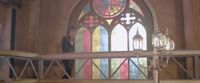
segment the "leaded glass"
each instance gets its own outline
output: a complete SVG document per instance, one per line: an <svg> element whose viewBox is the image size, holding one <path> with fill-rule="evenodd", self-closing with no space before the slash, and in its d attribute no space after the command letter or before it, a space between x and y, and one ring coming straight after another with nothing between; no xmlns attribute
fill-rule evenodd
<svg viewBox="0 0 200 83"><path fill-rule="evenodd" d="M143 43L144 45L143 50L147 50L147 36L149 37L147 34L146 30L150 28L152 28L145 25L147 19L145 19L144 5L138 4L138 2L144 2L141 0L85 0L83 1L87 1L81 10L79 16L77 16L77 21L78 21L76 26L81 26L76 34L75 49L76 52L100 52L123 51L133 51L132 41L132 37L136 35L137 27L140 34L144 39ZM128 58L112 58L110 59L105 58L101 59L92 59L92 61L87 59L81 59L76 60L75 68L76 78L81 79L109 79L109 77L111 77L110 79L145 79L144 73L146 75L148 74L147 69L140 67L138 68L140 68L143 73L141 73L137 67L138 66L139 66L137 60L134 58L126 59ZM147 58L140 58L140 62L143 66L147 66ZM109 75L109 68L111 68L111 72ZM109 65L109 60L111 60ZM84 67L81 69L79 68Z"/></svg>
<svg viewBox="0 0 200 83"><path fill-rule="evenodd" d="M129 51L133 51L133 47L132 42L133 42L132 38L136 35L137 30L137 28L139 32L143 39L143 50L147 50L147 34L145 29L143 25L138 22L134 24L129 31L129 43L130 41L129 46Z"/></svg>
<svg viewBox="0 0 200 83"><path fill-rule="evenodd" d="M92 52L107 52L108 50L108 34L106 30L103 26L101 26L101 25L97 27L94 31L92 37ZM92 79L107 79L108 77L108 59L93 59L93 62L96 63L92 65L92 70L93 74L92 75Z"/></svg>
<svg viewBox="0 0 200 83"><path fill-rule="evenodd" d="M93 4L92 2L94 10L99 16L106 18L110 18L114 17L118 15L123 11L126 6L126 1L128 0L93 0Z"/></svg>
<svg viewBox="0 0 200 83"><path fill-rule="evenodd" d="M111 34L111 51L128 51L127 46L128 48L127 39L128 41L127 36L127 32L126 30L122 25L118 24L113 30ZM116 70L117 72L113 75L112 79L128 79L128 61L126 60L123 65L122 62L124 61L124 58L114 58L116 59L112 59L111 62L111 71L113 74ZM119 69L120 70L117 70L120 65L121 63L122 65Z"/></svg>
<svg viewBox="0 0 200 83"><path fill-rule="evenodd" d="M98 26L99 22L99 18L98 20L97 16L90 15L90 16L85 17L84 24L85 27L93 28L97 26Z"/></svg>
<svg viewBox="0 0 200 83"><path fill-rule="evenodd" d="M120 19L122 23L123 24L127 25L132 24L136 21L136 18L133 12L127 12L129 13L122 14L121 19Z"/></svg>
<svg viewBox="0 0 200 83"><path fill-rule="evenodd" d="M133 1L135 0L130 0L130 5L129 6L130 8L135 10L141 14L143 17L144 15L142 9Z"/></svg>
<svg viewBox="0 0 200 83"><path fill-rule="evenodd" d="M85 5L85 6L81 12L78 19L79 20L85 15L91 11L91 9L89 4Z"/></svg>
<svg viewBox="0 0 200 83"><path fill-rule="evenodd" d="M136 58L131 58L129 66L130 70L130 79L146 79L144 75L143 76L142 71L147 77L147 69L145 68L144 67L147 67L147 58L139 58L139 60L143 67L139 67L138 62ZM129 51L133 51L133 47L132 42L133 42L132 38L136 35L137 29L138 31L142 37L143 39L143 50L147 50L147 34L145 29L144 26L139 23L135 23L131 28L129 32ZM136 67L137 65L141 70L141 71Z"/></svg>
<svg viewBox="0 0 200 83"><path fill-rule="evenodd" d="M75 47L75 52L91 52L91 41L90 43L91 39L91 35L89 31L90 30L85 29L87 28L81 27L77 33L76 35L76 39L75 44L76 42ZM78 76L77 74L76 77L78 79L91 79L91 66L90 62L91 64L90 60L85 60L87 59L81 60L80 59L75 61L76 63L75 68L76 70L74 71L78 72ZM83 65L84 65L83 67L79 72L79 70L82 66Z"/></svg>

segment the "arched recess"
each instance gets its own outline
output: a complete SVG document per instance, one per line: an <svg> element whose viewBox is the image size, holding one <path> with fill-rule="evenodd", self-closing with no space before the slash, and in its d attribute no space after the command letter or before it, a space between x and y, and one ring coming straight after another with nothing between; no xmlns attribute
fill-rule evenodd
<svg viewBox="0 0 200 83"><path fill-rule="evenodd" d="M76 14L80 14L81 10L80 12L81 8L83 8L85 4L88 4L86 3L90 0L77 0L75 4L74 3L73 8L72 6L69 12L69 15L67 16L66 27L67 28L72 27L70 26L75 26L77 25L76 22L78 18L79 15ZM149 17L153 17L152 18L152 23L148 23L150 24L154 24L153 25L149 25L149 26L153 26L154 30L158 29L159 28L158 26L157 15L155 10L152 5L150 0L134 0L139 2L141 1L145 3L146 4L142 4L142 6L146 6L147 7L143 10L145 10L149 11L150 14L148 14ZM148 18L150 19L151 19L151 18Z"/></svg>
<svg viewBox="0 0 200 83"><path fill-rule="evenodd" d="M90 31L86 28L82 26L81 26L78 31L76 35L75 44L76 42L75 47L75 52L91 52L91 36ZM91 77L91 71L90 73L91 69L91 63L90 65L91 61L88 59L79 59L75 61L75 72L80 72L76 75L76 79L90 79ZM82 65L84 65L83 69L82 67L81 69ZM80 69L82 70L79 70Z"/></svg>
<svg viewBox="0 0 200 83"><path fill-rule="evenodd" d="M148 72L147 69L139 66L139 64L136 58L131 58L129 64L130 62L129 67L130 75L130 79L146 79L145 74L147 77ZM134 24L131 28L129 32L129 42L133 42L132 38L133 38L136 34L138 30L139 34L143 37L143 50L147 50L148 45L147 44L147 36L148 38L146 30L143 25L138 22ZM147 67L147 58L139 58L140 64L145 67ZM129 51L133 51L132 43L130 43L129 46L129 48L130 46ZM138 65L138 67L140 67L140 68L142 72L138 71L138 68L136 66L133 65ZM143 71L143 75L142 73Z"/></svg>
<svg viewBox="0 0 200 83"><path fill-rule="evenodd" d="M126 29L121 25L119 24L115 26L111 34L111 51L128 51L128 44L127 33ZM117 71L112 78L113 79L128 79L128 61L126 60L124 59L126 58L115 58L111 60L111 71L112 73L116 71ZM122 65L120 64L125 60L125 61ZM120 65L122 66L118 69L118 68Z"/></svg>
<svg viewBox="0 0 200 83"><path fill-rule="evenodd" d="M137 23L134 24L131 28L129 32L129 42L132 42L133 42L132 37L133 39L134 35L135 37L137 30L142 37L143 39L143 43L144 47L143 45L143 50L147 50L147 32L143 25L137 22ZM132 43L130 43L129 46L129 48L130 46L129 51L133 51L133 49L132 45L133 47Z"/></svg>
<svg viewBox="0 0 200 83"><path fill-rule="evenodd" d="M106 29L101 25L99 25L94 31L92 37L92 52L108 52L108 33ZM92 79L107 79L108 77L108 59L93 59L93 62L96 64L92 64ZM100 72L101 71L103 72Z"/></svg>
<svg viewBox="0 0 200 83"><path fill-rule="evenodd" d="M150 36L152 32L153 33L154 30L158 29L157 16L155 11L151 3L151 1L147 0L134 0L135 3L139 5L142 9L143 14L144 12L145 20L147 20L145 24L147 28L146 28L148 36L149 34ZM81 13L82 15L82 9L85 8L85 5L88 4L89 1L92 1L90 0L77 0L73 7L71 9L67 18L67 21L66 26L67 30L71 28L73 26L74 28L75 26L77 30L78 26L80 26L78 22L79 22L80 18L81 17L79 17ZM152 44L148 42L147 46L148 48L148 50L153 50L151 45L149 44ZM151 40L151 37L147 37L147 40ZM93 11L91 8L90 11ZM109 21L108 19L107 22ZM112 26L113 27L116 25ZM90 3L89 4L90 6Z"/></svg>
<svg viewBox="0 0 200 83"><path fill-rule="evenodd" d="M104 13L97 14L102 10L95 12L95 11L97 7L92 7L97 5L92 5L93 3L88 1L94 1L92 0L81 0L72 12L72 14L70 17L70 21L68 26L74 26L77 32L76 32L78 36L76 36L75 49L77 49L84 48L80 50L76 50L76 52L104 52L119 51L132 51L131 48L132 50L131 40L134 35L136 32L135 26L136 27L140 28L138 30L142 33L145 41L145 45L144 49L147 50L145 49L151 50L152 48L150 44L151 44L151 34L153 33L154 27L152 15L149 9L143 0L121 0L125 2L120 2L118 3L123 5L126 4L126 6L121 6L120 4L120 7L125 7L124 10L117 12L117 15L110 16L105 12L108 16L101 15ZM109 77L107 72L109 71L108 66L110 65L111 69L111 73L112 75L110 79L141 79L144 77L138 76L134 77L133 72L128 72L133 68L129 68L130 64L129 63L131 59L133 64L133 62L137 63L133 60L135 59L120 58L112 58L111 60L111 64L109 63L107 59L97 59L87 60L80 62L82 65L82 63L86 63L85 65L87 66L88 70L83 68L82 70L77 72L81 72L81 74L78 74L76 78L85 79L108 79ZM85 44L85 39L87 39L89 46L86 46L86 47L90 48L86 51L85 50ZM75 63L76 69L81 67L79 63ZM96 4L101 6L99 7L104 7L105 4L103 2L100 4ZM105 61L103 66L101 66L101 60ZM86 33L90 35L89 37L82 33L84 32L84 34L86 30ZM113 3L109 0L104 0L111 3ZM106 47L102 51L101 47ZM101 2L103 0L96 0ZM138 72L138 68L137 70L133 70L137 72ZM109 3L105 5L109 6ZM144 62L146 61L147 63L147 60L143 60ZM101 37L105 37L106 38L101 38ZM79 60L75 61L78 62ZM90 64L88 63L93 62Z"/></svg>

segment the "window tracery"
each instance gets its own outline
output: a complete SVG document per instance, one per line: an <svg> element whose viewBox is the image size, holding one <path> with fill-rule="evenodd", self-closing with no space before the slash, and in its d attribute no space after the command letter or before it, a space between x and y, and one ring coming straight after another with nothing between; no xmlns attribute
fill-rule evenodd
<svg viewBox="0 0 200 83"><path fill-rule="evenodd" d="M152 33L147 30L152 30L153 31L152 27L147 26L149 19L143 9L145 9L144 6L139 6L142 4L137 4L138 2L143 3L145 3L141 0L86 0L88 1L83 8L80 13L78 17L77 24L77 31L75 43L75 52L100 52L123 51L133 51L132 44L132 37L136 34L137 28L141 35L144 39L144 45L143 49L148 51L148 44L147 42L152 40L148 40L151 35L147 35ZM76 60L75 68L75 72L79 72L76 78L81 79L107 79L109 78L108 73L109 69L108 65L109 63L109 59L97 59L91 60L87 59L89 60ZM112 73L116 72L112 77L111 79L145 79L145 78L139 70L135 67L132 65L137 65L137 60L136 62L134 58L129 59L123 58L113 58L115 59L111 59L111 71ZM143 62L144 66L147 65L147 59L145 58L140 58ZM143 72L147 75L148 73L146 69L142 69ZM80 67L84 65L85 62L85 64L84 68L80 70L79 71Z"/></svg>

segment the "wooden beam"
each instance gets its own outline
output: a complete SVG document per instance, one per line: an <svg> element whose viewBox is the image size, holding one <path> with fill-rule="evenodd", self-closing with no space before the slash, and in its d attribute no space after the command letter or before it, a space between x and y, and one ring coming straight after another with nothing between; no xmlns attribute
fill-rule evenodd
<svg viewBox="0 0 200 83"><path fill-rule="evenodd" d="M150 80L14 80L13 83L151 83L154 81ZM161 80L160 83L200 83L200 80ZM4 83L2 82L0 81L0 83Z"/></svg>
<svg viewBox="0 0 200 83"><path fill-rule="evenodd" d="M194 59L194 67L195 75L195 79L199 79L200 77L200 66L199 61L200 63L199 56L195 56Z"/></svg>
<svg viewBox="0 0 200 83"><path fill-rule="evenodd" d="M126 58L131 57L137 57L135 52L133 51L128 51L112 52L100 52L84 53L68 53L52 54L44 55L40 55L36 53L28 52L17 51L5 50L0 50L0 54L1 56L12 57L30 58L45 59L85 59L92 58L90 59L95 58L117 58L128 57ZM158 56L162 56L179 57L185 57L196 56L200 56L200 50L174 50L176 51L171 51L165 52L165 53L165 54L160 53L158 53ZM154 52L150 51L143 51L145 52L140 52L142 53L138 56L141 57L153 57L155 55ZM167 55L166 52L167 53L168 53Z"/></svg>
<svg viewBox="0 0 200 83"><path fill-rule="evenodd" d="M14 51L8 50L0 50L0 56L13 57L18 57L29 58L33 57L31 58L39 56L39 54L30 52Z"/></svg>
<svg viewBox="0 0 200 83"><path fill-rule="evenodd" d="M101 52L85 53L68 53L56 54L42 55L37 58L44 59L84 59L88 58L86 59L91 58L117 58L128 57L126 58L131 57L136 57L136 53L132 51L125 51L121 52ZM167 53L171 53L167 55L159 54L159 56L164 56L179 57L183 57L196 56L200 56L200 50L178 50L174 51L170 51ZM153 57L154 53L155 52L149 51L145 51L141 53L140 56L141 57Z"/></svg>

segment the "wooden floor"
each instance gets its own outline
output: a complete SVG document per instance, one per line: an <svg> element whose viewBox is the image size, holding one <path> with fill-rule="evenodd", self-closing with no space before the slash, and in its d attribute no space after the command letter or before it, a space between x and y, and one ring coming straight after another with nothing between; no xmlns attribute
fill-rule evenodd
<svg viewBox="0 0 200 83"><path fill-rule="evenodd" d="M149 80L39 80L41 81L35 80L13 80L13 83L153 83L153 81ZM160 83L200 83L200 80L161 80ZM0 81L0 83L5 83L2 81Z"/></svg>

